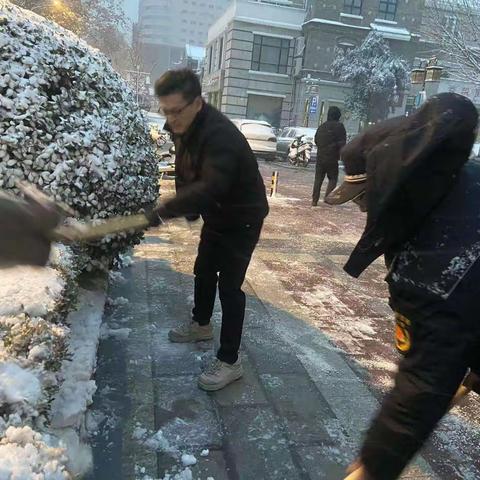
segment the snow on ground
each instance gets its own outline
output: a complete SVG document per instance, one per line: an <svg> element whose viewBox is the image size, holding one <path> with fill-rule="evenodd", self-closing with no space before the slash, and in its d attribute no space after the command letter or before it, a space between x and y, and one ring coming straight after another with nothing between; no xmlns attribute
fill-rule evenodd
<svg viewBox="0 0 480 480"><path fill-rule="evenodd" d="M65 247L55 246L52 253L50 266L42 268L32 267L16 267L1 270L0 277L0 478L26 478L59 479L70 478L67 467L68 460L65 449L58 439L47 431L48 402L51 398L51 392L61 384L62 378L57 369L65 354L70 329L62 320L63 302L70 294L71 283L67 271L73 276L73 254Z"/></svg>

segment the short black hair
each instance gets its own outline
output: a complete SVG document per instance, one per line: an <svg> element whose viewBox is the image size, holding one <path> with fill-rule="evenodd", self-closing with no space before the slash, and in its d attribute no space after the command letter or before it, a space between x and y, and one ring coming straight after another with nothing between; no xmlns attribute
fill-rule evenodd
<svg viewBox="0 0 480 480"><path fill-rule="evenodd" d="M334 121L339 121L339 120L341 116L341 110L336 106L330 106L328 110L327 116L327 120Z"/></svg>
<svg viewBox="0 0 480 480"><path fill-rule="evenodd" d="M201 85L198 77L191 69L182 69L170 70L164 73L155 83L155 93L157 97L167 96L168 95L178 93L182 94L185 100L192 102L196 97L201 96Z"/></svg>

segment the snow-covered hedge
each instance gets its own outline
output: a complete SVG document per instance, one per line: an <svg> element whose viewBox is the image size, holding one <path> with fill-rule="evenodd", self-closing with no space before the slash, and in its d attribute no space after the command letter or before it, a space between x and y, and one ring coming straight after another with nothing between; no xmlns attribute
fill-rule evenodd
<svg viewBox="0 0 480 480"><path fill-rule="evenodd" d="M78 212L80 218L105 218L115 215L128 215L155 201L158 194L158 176L152 144L146 124L129 88L104 56L61 27L38 16L14 6L6 0L0 1L0 188L15 190L16 180L27 180L58 200L66 203ZM95 263L111 264L113 258L128 246L137 243L141 237L138 233L109 238L89 248L88 253Z"/></svg>

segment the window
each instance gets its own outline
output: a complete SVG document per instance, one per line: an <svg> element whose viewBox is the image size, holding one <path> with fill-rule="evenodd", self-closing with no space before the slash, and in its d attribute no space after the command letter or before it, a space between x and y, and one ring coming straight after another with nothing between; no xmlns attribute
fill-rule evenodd
<svg viewBox="0 0 480 480"><path fill-rule="evenodd" d="M362 0L344 0L344 13L346 13L354 15L361 15L362 5Z"/></svg>
<svg viewBox="0 0 480 480"><path fill-rule="evenodd" d="M213 44L209 49L209 64L208 73L210 73L212 72L212 68L213 52Z"/></svg>
<svg viewBox="0 0 480 480"><path fill-rule="evenodd" d="M222 64L223 50L223 36L219 41L219 48L218 65L218 69L221 69Z"/></svg>
<svg viewBox="0 0 480 480"><path fill-rule="evenodd" d="M379 12L380 18L393 21L395 18L397 7L397 0L380 0L379 8Z"/></svg>
<svg viewBox="0 0 480 480"><path fill-rule="evenodd" d="M287 74L288 61L290 44L290 40L281 38L258 35L254 35L253 51L252 56L252 70L283 74Z"/></svg>

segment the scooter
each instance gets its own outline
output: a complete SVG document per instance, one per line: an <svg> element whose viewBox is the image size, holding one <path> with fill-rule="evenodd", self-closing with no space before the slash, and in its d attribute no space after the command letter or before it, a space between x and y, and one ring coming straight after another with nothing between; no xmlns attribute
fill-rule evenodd
<svg viewBox="0 0 480 480"><path fill-rule="evenodd" d="M306 167L310 161L312 149L312 142L308 141L306 135L303 134L296 137L291 144L289 148L288 157L291 164L295 166L301 166Z"/></svg>

